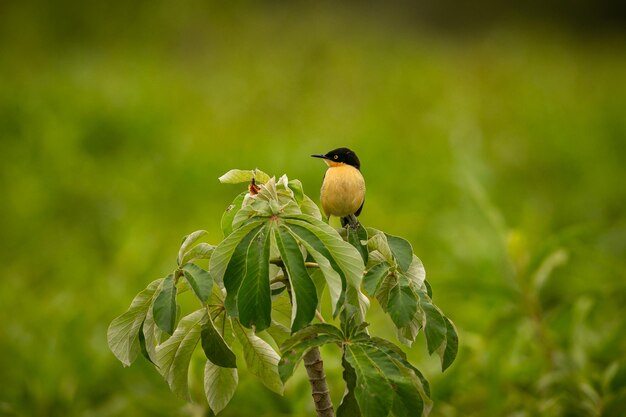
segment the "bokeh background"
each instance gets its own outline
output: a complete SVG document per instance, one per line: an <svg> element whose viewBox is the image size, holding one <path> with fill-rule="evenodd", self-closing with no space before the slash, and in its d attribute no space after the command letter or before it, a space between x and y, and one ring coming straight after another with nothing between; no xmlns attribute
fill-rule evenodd
<svg viewBox="0 0 626 417"><path fill-rule="evenodd" d="M171 271L181 237L195 229L207 229L216 244L221 238L219 219L239 187L218 184L217 177L231 168L254 168L301 179L307 193L317 200L324 166L308 155L347 145L360 155L368 188L362 223L408 238L425 264L437 303L460 329L460 351L455 365L441 375L436 358L427 357L422 336L407 353L431 381L435 416L626 416L626 18L618 1L532 1L517 5L486 0L464 4L453 2L271 2L137 1L0 2L0 265L0 416L208 416L196 378L192 386L198 403L190 406L175 398L146 360L124 369L107 349L106 327L147 283ZM243 370L239 391L223 416L313 416L307 382L300 371L289 383L283 398L270 392ZM340 364L332 350L324 352L335 405L343 393ZM388 319L374 306L369 317L375 331L393 339Z"/></svg>

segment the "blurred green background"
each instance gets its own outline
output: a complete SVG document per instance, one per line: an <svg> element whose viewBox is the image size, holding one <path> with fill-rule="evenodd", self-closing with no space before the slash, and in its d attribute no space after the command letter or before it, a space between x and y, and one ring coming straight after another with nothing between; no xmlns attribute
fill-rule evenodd
<svg viewBox="0 0 626 417"><path fill-rule="evenodd" d="M215 244L221 239L219 216L240 188L217 183L217 177L232 168L254 168L301 179L308 194L317 201L324 166L308 155L347 145L359 154L368 188L362 223L408 238L425 265L437 303L459 328L461 350L454 366L441 375L436 358L427 357L422 336L408 353L430 380L435 404L432 416L626 416L626 34L617 2L531 2L523 6L503 6L486 0L462 7L452 1L409 3L245 2L218 5L201 2L1 2L0 7L0 258L0 416L207 416L198 383L192 384L199 404L187 405L176 398L146 360L125 369L107 349L106 327L147 283L173 270L180 238L194 229L208 229ZM284 398L271 393L242 370L239 391L223 416L313 416L307 382L301 371L289 382ZM343 392L340 363L332 349L323 352L336 406ZM374 305L370 317L375 331L390 338L388 318Z"/></svg>

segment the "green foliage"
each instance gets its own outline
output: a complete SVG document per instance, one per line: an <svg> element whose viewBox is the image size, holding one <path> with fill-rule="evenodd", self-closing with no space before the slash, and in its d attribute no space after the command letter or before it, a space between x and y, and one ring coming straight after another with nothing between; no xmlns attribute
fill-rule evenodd
<svg viewBox="0 0 626 417"><path fill-rule="evenodd" d="M238 381L236 356L230 345L234 339L239 341L248 370L273 392L283 394L284 386L308 350L334 343L342 349L342 361L348 390L340 408L340 415L384 416L392 412L397 417L428 413L431 403L426 382L420 372L409 363L401 350L387 340L369 337L364 319L370 303L361 288L376 297L397 328L402 342L413 342L419 330L424 328L429 354L438 351L445 371L457 354L458 339L453 325L432 302L426 288L423 267L407 240L357 225L338 231L323 222L309 206L300 182L283 176L277 180L260 171L231 170L219 179L227 183L250 182L249 191L239 195L223 215L221 225L226 237L216 247L199 241L208 234L203 231L194 232L184 239L178 254L176 270L163 279L155 281L135 298L129 310L111 323L108 334L110 348L125 365L129 365L140 350L156 367L176 395L189 400L188 375L192 356L199 342L207 360L204 373L205 396L214 413L222 411L234 394ZM312 324L324 286L328 288L334 318L340 318L341 329L326 323ZM202 307L177 321L177 297L185 288L187 282ZM277 320L280 310L285 311L290 331ZM191 261L208 259L209 271L205 270ZM273 346L259 336L265 331L277 346ZM322 275L315 284L310 269ZM163 341L157 331L172 335Z"/></svg>

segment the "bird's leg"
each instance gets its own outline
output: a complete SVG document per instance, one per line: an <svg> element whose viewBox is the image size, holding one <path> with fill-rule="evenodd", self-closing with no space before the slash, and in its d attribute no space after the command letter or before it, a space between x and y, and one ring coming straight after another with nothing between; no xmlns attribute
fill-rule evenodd
<svg viewBox="0 0 626 417"><path fill-rule="evenodd" d="M345 218L347 221L345 225L347 227L349 227L353 229L354 230L358 230L360 224L357 218L354 214L351 214Z"/></svg>

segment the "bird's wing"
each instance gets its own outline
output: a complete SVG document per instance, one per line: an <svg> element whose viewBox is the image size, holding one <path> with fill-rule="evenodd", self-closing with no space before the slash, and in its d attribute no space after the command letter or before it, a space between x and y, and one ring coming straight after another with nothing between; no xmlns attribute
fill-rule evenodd
<svg viewBox="0 0 626 417"><path fill-rule="evenodd" d="M365 200L364 199L361 205L358 209L354 214L358 217L360 214L362 210L364 203Z"/></svg>

